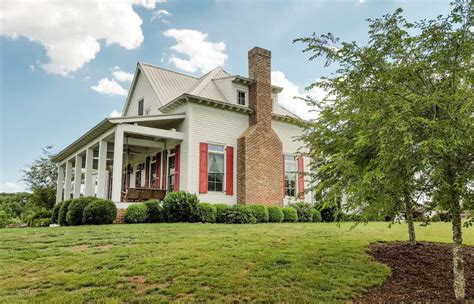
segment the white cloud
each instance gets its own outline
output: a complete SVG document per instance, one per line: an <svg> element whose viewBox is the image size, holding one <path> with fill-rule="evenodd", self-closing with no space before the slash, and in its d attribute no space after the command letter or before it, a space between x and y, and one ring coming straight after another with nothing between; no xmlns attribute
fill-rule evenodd
<svg viewBox="0 0 474 304"><path fill-rule="evenodd" d="M18 183L14 182L5 182L2 186L1 184L1 188L0 192L20 192L24 191L24 186Z"/></svg>
<svg viewBox="0 0 474 304"><path fill-rule="evenodd" d="M308 96L314 100L322 100L328 95L323 89L319 88L314 88L308 91L301 91L300 88L287 79L284 73L280 71L271 71L271 78L272 84L278 86L283 87L283 91L279 94L278 98L279 104L299 116L305 119L313 119L317 117L317 113L313 111L316 109L306 104L306 102L300 99L296 99L293 97L306 97Z"/></svg>
<svg viewBox="0 0 474 304"><path fill-rule="evenodd" d="M134 74L133 74L120 70L120 67L119 69L112 72L112 74L117 81L124 82L129 82L133 80L133 78Z"/></svg>
<svg viewBox="0 0 474 304"><path fill-rule="evenodd" d="M33 72L35 71L35 66L31 64L32 65L29 65L30 70Z"/></svg>
<svg viewBox="0 0 474 304"><path fill-rule="evenodd" d="M114 96L112 95L126 96L127 94L127 90L123 88L120 84L115 81L114 79L110 80L108 78L104 78L99 80L98 84L94 86L90 86L92 87L90 88L99 93Z"/></svg>
<svg viewBox="0 0 474 304"><path fill-rule="evenodd" d="M47 55L50 59L50 63L43 63L42 67L47 71L65 76L79 69L85 64L95 58L101 47L98 40L104 40L106 45L117 44L127 49L134 49L141 45L144 39L141 28L142 20L138 14L132 9L135 4L151 10L155 8L156 0L141 0L109 1L103 0L69 1L58 0L38 1L18 0L18 1L2 1L2 13L0 17L0 35L13 38L24 37L40 44L45 48Z"/></svg>
<svg viewBox="0 0 474 304"><path fill-rule="evenodd" d="M159 9L161 10L155 11L153 12L151 20L152 21L155 19L157 19L164 23L168 24L170 22L167 20L163 18L168 17L172 16L172 14L168 11L163 9Z"/></svg>
<svg viewBox="0 0 474 304"><path fill-rule="evenodd" d="M113 110L109 115L109 117L115 118L116 117L120 117L122 116L122 112L116 111L118 110Z"/></svg>
<svg viewBox="0 0 474 304"><path fill-rule="evenodd" d="M184 71L193 73L199 70L200 72L205 73L218 66L223 66L228 57L224 52L226 47L225 43L221 41L216 43L207 41L207 34L199 31L186 29L171 29L164 32L164 37L174 38L177 43L169 48L174 52L169 59L169 62L175 65L179 69ZM185 57L176 57L179 55L183 55Z"/></svg>

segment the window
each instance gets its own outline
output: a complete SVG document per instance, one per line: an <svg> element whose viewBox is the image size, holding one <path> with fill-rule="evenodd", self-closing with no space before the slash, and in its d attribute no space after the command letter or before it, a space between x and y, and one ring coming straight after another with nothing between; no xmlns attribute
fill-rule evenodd
<svg viewBox="0 0 474 304"><path fill-rule="evenodd" d="M215 145L209 144L208 149L208 191L222 192L224 188L223 186L224 176L224 146Z"/></svg>
<svg viewBox="0 0 474 304"><path fill-rule="evenodd" d="M175 153L174 149L171 149L168 158L168 191L172 192L173 190L174 192L175 180Z"/></svg>
<svg viewBox="0 0 474 304"><path fill-rule="evenodd" d="M238 90L237 93L237 101L239 105L245 105L245 92L243 91Z"/></svg>
<svg viewBox="0 0 474 304"><path fill-rule="evenodd" d="M142 173L141 169L140 171L137 170L135 174L135 187L137 188L141 187Z"/></svg>
<svg viewBox="0 0 474 304"><path fill-rule="evenodd" d="M285 195L291 197L295 197L296 195L297 172L297 163L294 156L290 155L285 155Z"/></svg>
<svg viewBox="0 0 474 304"><path fill-rule="evenodd" d="M155 188L156 179L157 177L157 173L156 168L157 170L156 161L156 156L153 156L151 161L150 164L150 188Z"/></svg>
<svg viewBox="0 0 474 304"><path fill-rule="evenodd" d="M144 112L144 101L143 99L139 101L138 104L138 114L139 116L143 116Z"/></svg>

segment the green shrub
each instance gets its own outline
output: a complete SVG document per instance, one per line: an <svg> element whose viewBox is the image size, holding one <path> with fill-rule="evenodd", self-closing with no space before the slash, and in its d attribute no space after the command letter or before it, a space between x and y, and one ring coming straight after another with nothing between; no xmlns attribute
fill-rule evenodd
<svg viewBox="0 0 474 304"><path fill-rule="evenodd" d="M0 210L0 228L3 228L10 224L18 224L20 223L20 219L11 215L7 213L3 210Z"/></svg>
<svg viewBox="0 0 474 304"><path fill-rule="evenodd" d="M231 206L224 204L214 204L214 206L216 210L216 223L224 223L226 222L225 213L227 209L231 208Z"/></svg>
<svg viewBox="0 0 474 304"><path fill-rule="evenodd" d="M35 219L32 221L30 226L35 227L49 227L51 223L52 225L52 221L51 217L47 217L49 218L39 218Z"/></svg>
<svg viewBox="0 0 474 304"><path fill-rule="evenodd" d="M62 226L66 226L67 224L67 220L66 218L69 206L71 202L71 200L65 200L67 201L63 201L59 210L58 217L58 224Z"/></svg>
<svg viewBox="0 0 474 304"><path fill-rule="evenodd" d="M303 201L299 201L292 203L288 206L295 208L297 211L298 217L298 221L301 222L312 222L312 218L313 214L312 212L313 208L312 204L307 203Z"/></svg>
<svg viewBox="0 0 474 304"><path fill-rule="evenodd" d="M145 223L147 220L147 212L148 212L147 208L145 204L137 203L138 204L133 204L128 207L125 212L125 222L128 223Z"/></svg>
<svg viewBox="0 0 474 304"><path fill-rule="evenodd" d="M54 206L52 216L52 221L54 224L58 224L58 222L59 212L63 202L59 202L61 203L58 203Z"/></svg>
<svg viewBox="0 0 474 304"><path fill-rule="evenodd" d="M197 212L198 218L199 221L205 223L215 223L216 221L216 217L217 211L215 207L211 204L207 203L199 203Z"/></svg>
<svg viewBox="0 0 474 304"><path fill-rule="evenodd" d="M334 222L336 219L336 210L338 210L334 207L330 207L330 208L317 209L320 211L323 223L324 222Z"/></svg>
<svg viewBox="0 0 474 304"><path fill-rule="evenodd" d="M262 205L249 205L248 208L253 212L256 219L258 223L263 223L268 222L269 218L269 215L267 207Z"/></svg>
<svg viewBox="0 0 474 304"><path fill-rule="evenodd" d="M224 213L225 219L225 223L230 224L251 224L256 223L256 219L252 210L252 209L248 208L248 206L237 204L230 208L226 209L225 209Z"/></svg>
<svg viewBox="0 0 474 304"><path fill-rule="evenodd" d="M85 208L83 214L83 222L86 224L110 224L116 219L117 213L117 209L115 205L112 201L104 199L98 199L88 204Z"/></svg>
<svg viewBox="0 0 474 304"><path fill-rule="evenodd" d="M281 208L274 206L270 206L266 209L268 209L269 217L269 222L271 222L278 223L283 221L284 217L284 215Z"/></svg>
<svg viewBox="0 0 474 304"><path fill-rule="evenodd" d="M291 207L285 207L287 208L282 208L283 216L284 214L283 221L286 222L297 222L298 220L298 214L296 209Z"/></svg>
<svg viewBox="0 0 474 304"><path fill-rule="evenodd" d="M169 192L166 196L163 202L163 206L167 222L193 222L197 220L197 208L199 200L195 194L188 193L183 191L178 192Z"/></svg>
<svg viewBox="0 0 474 304"><path fill-rule="evenodd" d="M312 221L315 222L322 222L322 219L320 211L314 208L312 210Z"/></svg>
<svg viewBox="0 0 474 304"><path fill-rule="evenodd" d="M36 226L33 224L40 219L46 219L44 218L51 219L52 215L52 211L48 210L40 210L30 215L27 219L27 225L32 227Z"/></svg>
<svg viewBox="0 0 474 304"><path fill-rule="evenodd" d="M93 201L97 199L94 197L88 196L90 197L83 197L71 200L66 215L66 219L67 225L79 225L83 224L83 212L86 206Z"/></svg>
<svg viewBox="0 0 474 304"><path fill-rule="evenodd" d="M159 200L150 200L144 203L147 208L147 222L152 223L157 223L164 222L164 213L163 208Z"/></svg>
<svg viewBox="0 0 474 304"><path fill-rule="evenodd" d="M441 220L441 218L439 214L436 214L432 216L430 220L432 222L440 222Z"/></svg>

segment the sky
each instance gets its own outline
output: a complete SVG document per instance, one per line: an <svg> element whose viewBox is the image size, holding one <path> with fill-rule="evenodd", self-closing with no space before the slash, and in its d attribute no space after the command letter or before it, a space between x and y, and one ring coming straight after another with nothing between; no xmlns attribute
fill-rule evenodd
<svg viewBox="0 0 474 304"><path fill-rule="evenodd" d="M0 7L0 192L13 192L27 190L22 180L21 170L41 154L42 147L51 146L57 153L106 117L120 115L138 61L152 64L196 76L201 75L217 66L221 66L230 73L247 76L247 51L256 45L272 51L272 83L285 88L278 101L297 114L308 118L308 107L292 97L307 95L318 99L324 93L317 90L305 91L305 87L319 79L335 72L333 67L325 68L322 60L308 61L308 54L302 53L303 45L291 43L294 38L331 32L345 41L356 41L362 44L367 41L367 18L377 18L400 7L404 9L404 15L412 21L449 14L449 1L408 0L274 1L253 0L165 1L137 0L43 0L2 0Z"/></svg>

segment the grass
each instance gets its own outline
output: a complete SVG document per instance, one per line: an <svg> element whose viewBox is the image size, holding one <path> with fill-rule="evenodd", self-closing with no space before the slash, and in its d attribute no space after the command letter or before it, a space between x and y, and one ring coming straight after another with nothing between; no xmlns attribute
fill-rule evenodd
<svg viewBox="0 0 474 304"><path fill-rule="evenodd" d="M386 223L372 223L351 229L352 225L347 223L340 226L331 223L297 224L221 225L215 224L149 224L10 229L0 230L0 302L10 303L15 302L108 302L221 302L249 301L270 302L343 302L355 297L371 286L382 284L389 274L388 268L371 260L366 253L367 247L371 242L380 241L405 240L407 236L405 225L396 225L390 229ZM425 241L449 242L451 235L450 225L445 223L435 223L427 227L417 227L418 239ZM467 229L464 233L464 243L474 245L474 229Z"/></svg>

